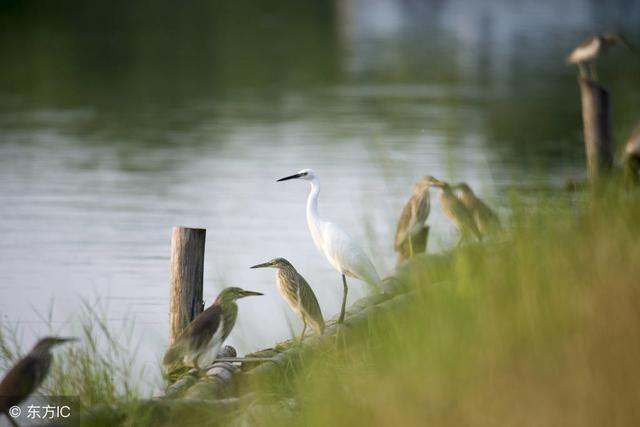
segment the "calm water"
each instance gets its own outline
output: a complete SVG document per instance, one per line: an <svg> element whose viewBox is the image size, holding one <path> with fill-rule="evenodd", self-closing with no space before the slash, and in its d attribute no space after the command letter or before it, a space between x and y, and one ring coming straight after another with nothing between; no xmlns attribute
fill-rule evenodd
<svg viewBox="0 0 640 427"><path fill-rule="evenodd" d="M275 183L276 179L306 167L314 168L322 180L321 213L360 238L382 275L389 273L395 261L391 243L397 217L418 176L426 173L453 180L467 180L495 205L504 205L506 186L524 182L562 183L568 176L580 176L583 166L578 98L574 70L563 65L564 55L588 33L609 27L639 29L640 7L629 1L600 6L588 1L554 2L487 2L483 9L460 1L392 2L346 1L337 11L319 1L309 7L286 1L261 7L196 5L177 10L164 2L128 7L114 3L101 9L0 6L0 48L3 53L0 81L0 312L2 323L21 326L26 342L48 331L44 318L51 306L54 333L74 333L82 300L100 307L114 329L133 326L141 364L158 361L166 344L168 324L168 264L172 224L207 228L205 296L208 305L223 286L236 285L265 292L267 296L240 301L240 318L230 341L242 353L274 344L301 326L276 293L273 271L249 270L249 266L277 256L287 257L315 288L326 318L339 311L341 278L314 248L305 223L306 182ZM613 93L616 139L621 141L638 119L640 62L617 50L601 65L601 76ZM431 215L434 231L430 251L449 246L455 234L435 205ZM365 293L365 285L352 280L350 302Z"/></svg>

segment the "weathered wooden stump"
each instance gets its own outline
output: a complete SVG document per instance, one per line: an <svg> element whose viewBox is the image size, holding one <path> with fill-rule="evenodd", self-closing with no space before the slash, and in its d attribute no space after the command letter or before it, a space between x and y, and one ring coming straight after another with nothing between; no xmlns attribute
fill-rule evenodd
<svg viewBox="0 0 640 427"><path fill-rule="evenodd" d="M171 275L170 284L170 320L169 340L170 346L180 333L204 308L203 297L203 277L206 230L174 226L172 236L170 270Z"/></svg>
<svg viewBox="0 0 640 427"><path fill-rule="evenodd" d="M582 113L588 176L590 182L594 184L601 180L611 169L613 164L613 151L611 131L612 127L611 121L610 99L609 92L599 83L583 77L579 77L579 83L581 95Z"/></svg>

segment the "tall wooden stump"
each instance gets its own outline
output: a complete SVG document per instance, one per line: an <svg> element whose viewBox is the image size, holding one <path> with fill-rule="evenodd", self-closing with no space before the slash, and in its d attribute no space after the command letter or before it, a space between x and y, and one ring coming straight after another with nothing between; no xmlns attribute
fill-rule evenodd
<svg viewBox="0 0 640 427"><path fill-rule="evenodd" d="M609 93L603 86L587 78L579 77L585 145L589 182L594 183L598 182L612 167L613 161L613 150L611 132L611 117Z"/></svg>
<svg viewBox="0 0 640 427"><path fill-rule="evenodd" d="M170 269L170 320L169 341L171 345L180 333L193 319L198 314L203 311L203 278L206 229L198 229L174 226L172 234Z"/></svg>

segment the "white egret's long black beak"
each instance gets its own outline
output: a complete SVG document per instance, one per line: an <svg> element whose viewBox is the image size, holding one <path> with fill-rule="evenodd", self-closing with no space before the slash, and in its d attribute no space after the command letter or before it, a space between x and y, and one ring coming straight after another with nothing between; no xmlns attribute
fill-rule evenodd
<svg viewBox="0 0 640 427"><path fill-rule="evenodd" d="M300 178L300 177L304 175L301 173L297 173L295 174L278 179L277 182L279 182L294 179Z"/></svg>

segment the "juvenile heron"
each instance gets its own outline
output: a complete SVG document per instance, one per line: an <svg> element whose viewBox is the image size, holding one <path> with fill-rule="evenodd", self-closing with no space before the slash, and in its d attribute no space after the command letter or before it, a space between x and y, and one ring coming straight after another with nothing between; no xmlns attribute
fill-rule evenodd
<svg viewBox="0 0 640 427"><path fill-rule="evenodd" d="M317 335L321 335L324 331L325 324L318 301L312 289L306 281L296 270L289 261L283 258L276 258L272 260L261 264L252 266L251 268L262 268L271 267L277 269L276 278L276 283L280 294L287 302L293 311L299 315L303 322L303 328L299 338L300 342L303 338L309 323Z"/></svg>
<svg viewBox="0 0 640 427"><path fill-rule="evenodd" d="M407 202L404 207L397 225L394 248L398 252L402 251L406 241L408 243L410 259L414 255L413 240L423 229L430 212L430 197L429 190L432 177L428 176L423 176L417 182L413 194Z"/></svg>
<svg viewBox="0 0 640 427"><path fill-rule="evenodd" d="M181 364L188 367L193 367L200 371L200 366L207 366L213 363L218 355L224 342L231 332L236 322L238 307L235 301L243 297L262 295L262 293L245 290L238 287L227 287L221 291L212 305L195 317L192 321L179 335L164 355L163 364L168 372L172 371L175 366Z"/></svg>
<svg viewBox="0 0 640 427"><path fill-rule="evenodd" d="M441 209L445 215L456 227L460 234L458 247L468 235L472 234L476 237L478 241L482 241L482 235L476 224L470 211L454 193L449 183L429 176L430 185L436 187L440 188L439 200Z"/></svg>
<svg viewBox="0 0 640 427"><path fill-rule="evenodd" d="M306 215L308 224L314 243L319 251L323 253L329 262L342 275L343 289L343 296L338 324L344 321L348 288L346 276L360 279L376 289L381 285L381 281L375 268L367 255L357 242L337 225L321 218L318 212L318 198L320 190L319 179L311 169L303 169L297 173L277 180L279 182L294 179L300 179L309 181L311 188L307 201Z"/></svg>
<svg viewBox="0 0 640 427"><path fill-rule="evenodd" d="M632 50L630 46L624 38L619 34L614 31L590 36L582 42L567 56L566 61L569 64L575 64L579 67L580 75L585 77L596 79L594 61L603 53L611 47L617 44L620 44ZM591 72L587 72L587 63Z"/></svg>
<svg viewBox="0 0 640 427"><path fill-rule="evenodd" d="M17 425L8 412L11 407L19 404L40 386L48 374L52 361L53 357L51 353L51 349L56 346L64 343L77 340L74 338L46 337L39 340L30 352L16 363L6 374L0 383L0 414L6 414L11 423L15 426Z"/></svg>
<svg viewBox="0 0 640 427"><path fill-rule="evenodd" d="M471 213L477 227L482 234L486 234L500 229L500 221L497 215L484 201L477 197L470 187L465 183L463 182L451 187L458 191L458 196L460 200Z"/></svg>

